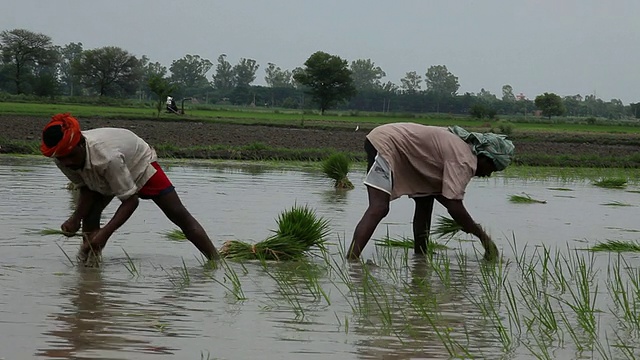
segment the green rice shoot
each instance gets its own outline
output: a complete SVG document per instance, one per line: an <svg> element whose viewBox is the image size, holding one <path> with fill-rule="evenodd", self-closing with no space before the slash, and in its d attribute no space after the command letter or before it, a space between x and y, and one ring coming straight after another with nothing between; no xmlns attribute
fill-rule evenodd
<svg viewBox="0 0 640 360"><path fill-rule="evenodd" d="M628 241L612 240L608 240L605 242L601 242L588 249L594 252L640 252L640 243L636 242Z"/></svg>
<svg viewBox="0 0 640 360"><path fill-rule="evenodd" d="M603 178L599 180L594 182L593 185L604 188L617 189L621 189L626 187L627 185L627 179L623 178Z"/></svg>
<svg viewBox="0 0 640 360"><path fill-rule="evenodd" d="M221 256L227 259L242 260L272 260L279 261L300 259L310 252L313 247L324 248L325 239L329 232L329 221L316 215L314 210L306 206L299 206L295 205L290 209L281 213L276 221L278 226L277 230L272 230L273 234L263 241L253 244L235 240L225 242L220 250Z"/></svg>
<svg viewBox="0 0 640 360"><path fill-rule="evenodd" d="M183 241L187 240L186 235L179 229L175 229L168 231L164 232L164 236L168 239L174 241Z"/></svg>
<svg viewBox="0 0 640 360"><path fill-rule="evenodd" d="M510 198L509 198L511 202L516 203L527 204L536 203L547 204L546 200L540 200L532 198L530 195L526 194L522 195L511 195Z"/></svg>
<svg viewBox="0 0 640 360"><path fill-rule="evenodd" d="M69 234L59 229L56 229L47 228L37 231L37 233L44 236L52 235L69 236ZM73 237L81 237L83 236L81 232L77 232L73 234L70 235Z"/></svg>
<svg viewBox="0 0 640 360"><path fill-rule="evenodd" d="M375 240L375 246L388 247L407 248L411 249L414 248L414 240L410 238L404 237L399 239L395 239L385 236L384 238ZM450 248L444 244L441 244L434 241L428 241L427 246L428 251L440 251L449 250Z"/></svg>
<svg viewBox="0 0 640 360"><path fill-rule="evenodd" d="M618 201L611 201L613 202L604 203L601 205L608 206L625 207L635 206L631 204Z"/></svg>
<svg viewBox="0 0 640 360"><path fill-rule="evenodd" d="M322 170L326 176L334 180L334 187L338 189L353 189L354 187L352 183L347 176L350 170L350 160L348 156L343 153L339 152L331 155L323 162Z"/></svg>
<svg viewBox="0 0 640 360"><path fill-rule="evenodd" d="M430 234L436 238L447 238L452 239L456 234L462 230L462 227L454 220L450 218L445 216L439 215L437 219L436 218L436 223Z"/></svg>

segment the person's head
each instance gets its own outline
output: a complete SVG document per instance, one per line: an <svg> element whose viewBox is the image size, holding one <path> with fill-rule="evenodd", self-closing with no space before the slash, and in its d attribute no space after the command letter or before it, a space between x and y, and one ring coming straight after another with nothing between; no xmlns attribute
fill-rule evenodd
<svg viewBox="0 0 640 360"><path fill-rule="evenodd" d="M86 158L85 142L81 132L80 126L78 120L66 113L64 114L58 114L53 116L51 121L44 127L42 134L42 142L40 148L41 152L44 156L56 158L64 166L74 170L80 169L84 166Z"/></svg>
<svg viewBox="0 0 640 360"><path fill-rule="evenodd" d="M490 133L482 133L470 132L458 126L454 126L449 128L451 132L457 135L463 140L471 145L473 153L478 156L477 166L475 175L483 177L489 176L496 171L502 171L512 162L514 154L515 147L511 141L507 139L505 135Z"/></svg>
<svg viewBox="0 0 640 360"><path fill-rule="evenodd" d="M498 170L494 162L490 157L481 154L477 156L477 167L475 172L475 176L482 177L489 177L494 172Z"/></svg>

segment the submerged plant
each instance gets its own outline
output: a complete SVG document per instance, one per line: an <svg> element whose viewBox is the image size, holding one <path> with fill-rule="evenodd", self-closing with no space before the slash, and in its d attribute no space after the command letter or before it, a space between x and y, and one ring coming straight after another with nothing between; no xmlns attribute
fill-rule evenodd
<svg viewBox="0 0 640 360"><path fill-rule="evenodd" d="M234 240L225 242L219 252L224 258L233 259L289 260L300 258L306 254L313 247L323 247L325 239L329 231L329 224L327 220L317 216L313 210L306 206L299 206L295 205L292 209L282 212L277 219L278 228L273 235L262 241L255 244Z"/></svg>
<svg viewBox="0 0 640 360"><path fill-rule="evenodd" d="M324 162L322 168L324 174L335 181L334 186L335 188L344 189L353 189L354 187L352 183L347 176L349 172L350 168L350 160L345 154L341 153L334 153L327 158Z"/></svg>
<svg viewBox="0 0 640 360"><path fill-rule="evenodd" d="M604 203L601 205L608 206L617 206L621 207L634 206L631 204L618 201L611 201L613 202Z"/></svg>
<svg viewBox="0 0 640 360"><path fill-rule="evenodd" d="M510 197L510 201L516 203L526 203L528 204L533 203L537 203L546 204L546 200L538 200L531 197L530 195L523 193L525 195L511 195Z"/></svg>
<svg viewBox="0 0 640 360"><path fill-rule="evenodd" d="M387 236L381 239L375 240L375 245L378 246L387 247L410 248L414 248L414 240L410 238L406 238L394 239ZM427 241L427 250L432 252L433 251L448 250L450 248L444 244L440 244L433 241Z"/></svg>
<svg viewBox="0 0 640 360"><path fill-rule="evenodd" d="M612 188L621 189L626 187L627 183L627 179L623 178L603 178L593 183L593 185L605 188Z"/></svg>
<svg viewBox="0 0 640 360"><path fill-rule="evenodd" d="M611 240L607 240L609 241L599 243L589 248L590 251L597 252L640 252L640 243L627 241Z"/></svg>

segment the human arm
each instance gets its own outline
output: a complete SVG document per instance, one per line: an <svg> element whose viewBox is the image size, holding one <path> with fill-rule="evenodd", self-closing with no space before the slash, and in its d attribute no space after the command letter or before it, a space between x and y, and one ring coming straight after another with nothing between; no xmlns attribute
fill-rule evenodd
<svg viewBox="0 0 640 360"><path fill-rule="evenodd" d="M75 210L68 220L63 223L61 227L63 232L69 235L73 235L79 230L81 225L81 221L88 215L94 200L93 192L85 186L81 186L78 190L80 192L77 205Z"/></svg>
<svg viewBox="0 0 640 360"><path fill-rule="evenodd" d="M136 210L139 204L139 199L137 195L133 195L124 200L123 200L111 219L99 230L93 234L89 240L89 244L84 245L94 249L101 250L106 244L111 235L126 222Z"/></svg>
<svg viewBox="0 0 640 360"><path fill-rule="evenodd" d="M488 234L484 231L480 225L476 223L466 209L461 199L449 199L440 195L436 199L444 206L455 221L461 226L463 231L467 233L470 233L477 237L481 242L486 251L485 255L486 259L497 255L497 248Z"/></svg>

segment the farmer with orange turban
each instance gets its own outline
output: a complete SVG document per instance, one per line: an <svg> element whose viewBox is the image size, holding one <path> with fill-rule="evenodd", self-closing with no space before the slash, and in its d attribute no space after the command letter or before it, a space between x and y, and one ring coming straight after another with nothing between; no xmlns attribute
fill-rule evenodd
<svg viewBox="0 0 640 360"><path fill-rule="evenodd" d="M153 148L130 130L117 128L100 128L82 131L78 120L66 113L55 115L43 130L40 149L43 155L54 159L55 164L79 190L80 194L75 211L61 227L64 232L70 235L76 233L81 227L85 238L78 254L79 260L85 262L91 253L99 254L112 234L126 222L137 208L140 199L151 199L173 223L179 226L189 240L206 256L211 259L219 257L218 253L205 231L199 223L183 205L172 184L157 162L157 156ZM115 196L122 202L113 217L101 228L100 223L101 213Z"/></svg>

